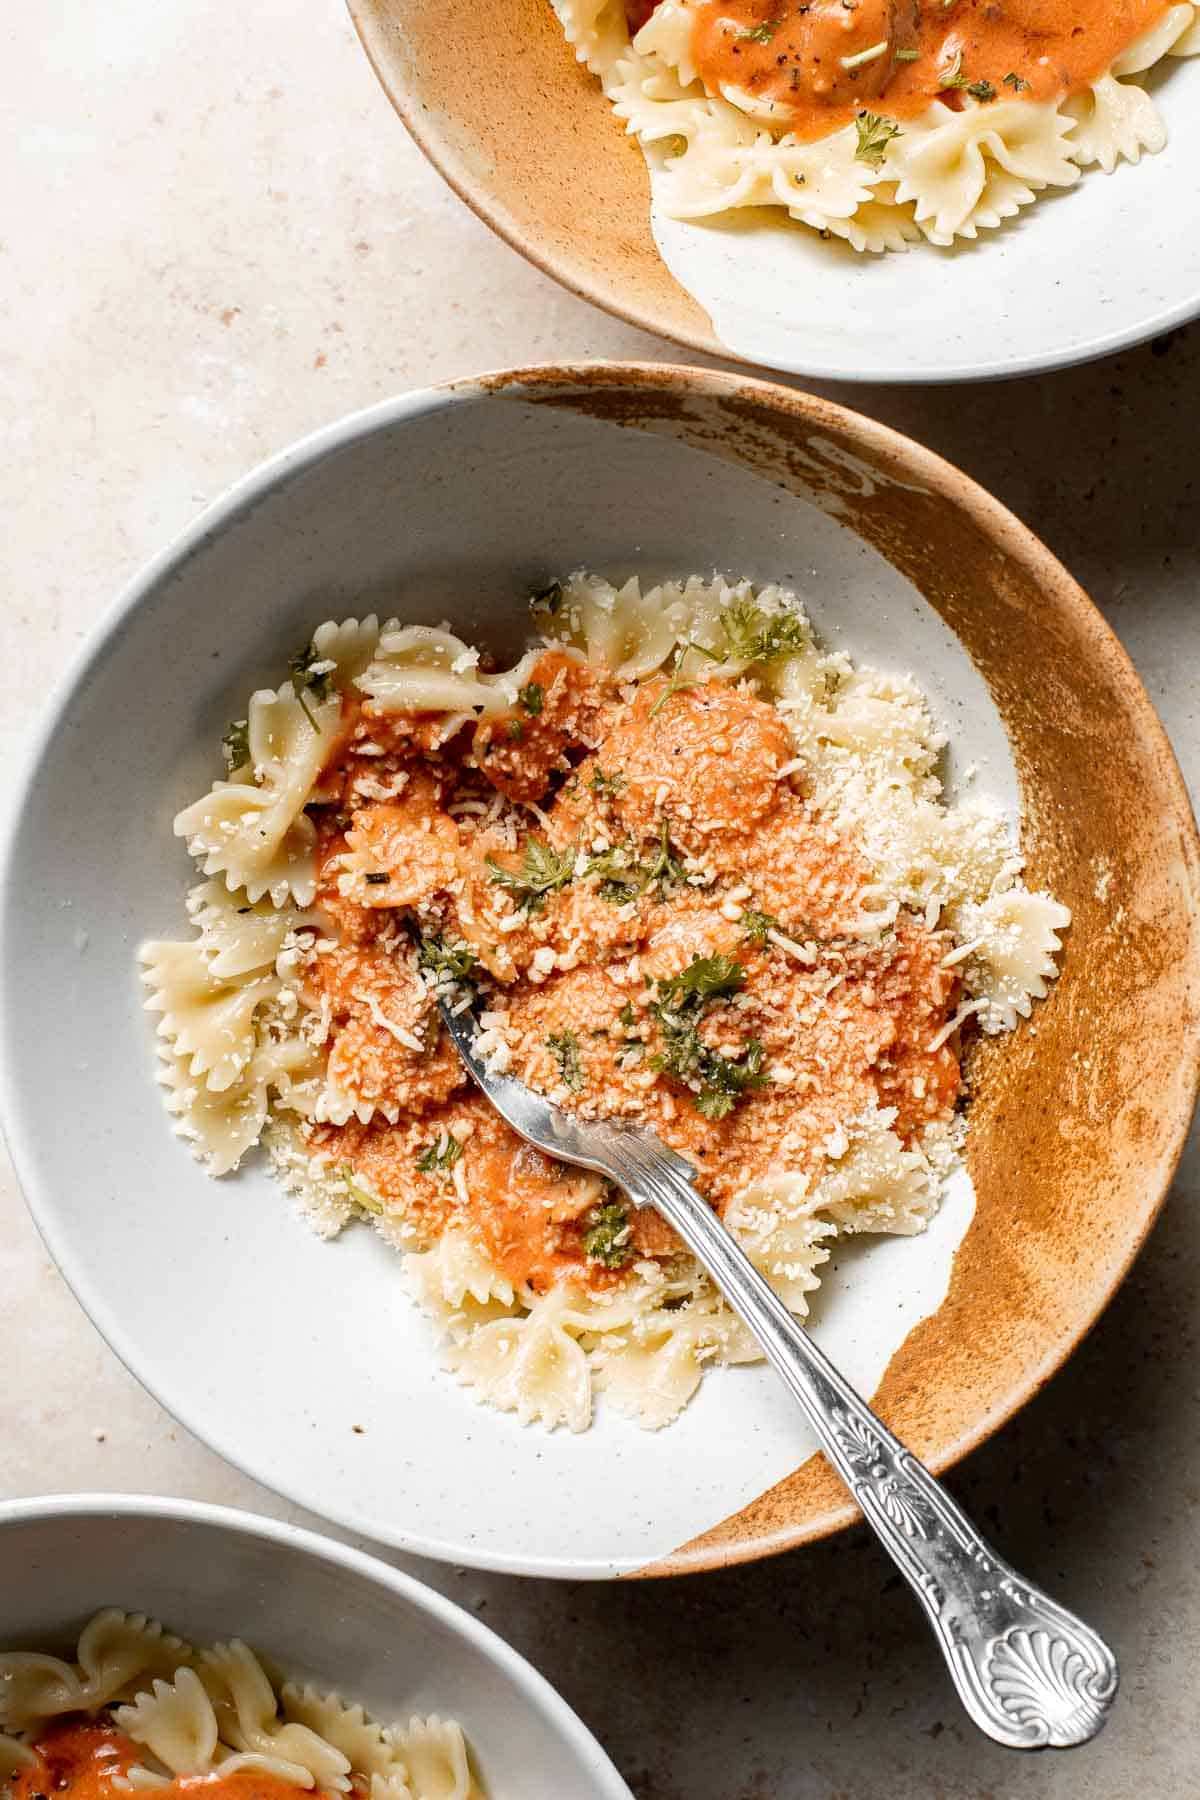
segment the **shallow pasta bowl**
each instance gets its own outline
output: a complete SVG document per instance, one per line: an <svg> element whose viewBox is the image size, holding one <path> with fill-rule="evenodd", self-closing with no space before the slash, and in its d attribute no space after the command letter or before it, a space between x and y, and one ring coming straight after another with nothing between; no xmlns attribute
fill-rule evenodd
<svg viewBox="0 0 1200 1800"><path fill-rule="evenodd" d="M1098 357L1178 325L1200 313L1200 244L1177 224L1192 213L1200 139L1200 59L1174 63L1149 78L1170 136L1165 150L1106 176L1094 168L1072 189L1052 191L1008 223L947 251L919 243L906 253L863 255L759 208L694 223L669 218L653 202L645 157L565 40L548 0L443 0L349 0L350 13L382 84L418 143L462 198L515 248L575 292L636 325L693 348L804 376L850 381L951 381L1037 372Z"/></svg>
<svg viewBox="0 0 1200 1800"><path fill-rule="evenodd" d="M70 1659L83 1625L106 1608L147 1617L198 1646L240 1638L260 1655L277 1680L337 1693L384 1723L406 1724L413 1713L458 1719L489 1800L628 1800L629 1790L585 1727L546 1681L496 1635L431 1589L371 1557L287 1524L189 1501L125 1496L61 1496L0 1503L0 1651L34 1650Z"/></svg>
<svg viewBox="0 0 1200 1800"><path fill-rule="evenodd" d="M46 1240L85 1306L123 1359L189 1428L262 1481L354 1531L416 1551L483 1566L573 1577L704 1568L797 1545L855 1517L765 1368L715 1371L675 1425L649 1434L603 1406L589 1432L541 1434L480 1406L441 1369L432 1327L400 1291L395 1252L364 1228L321 1243L258 1164L216 1183L189 1159L164 1118L135 960L142 939L176 933L192 866L170 828L177 809L211 781L220 733L322 619L371 610L439 622L510 657L525 637L529 590L576 566L653 576L715 569L799 587L823 638L866 663L914 672L953 743L950 784L978 764L977 782L1019 815L1032 885L1050 887L1075 913L1058 984L1032 1024L974 1056L969 1176L923 1237L861 1243L832 1265L814 1321L820 1342L925 1461L944 1469L1028 1398L1085 1332L1129 1265L1166 1189L1196 1093L1199 918L1196 837L1178 772L1149 702L1117 643L1067 573L1012 516L955 470L900 436L828 403L729 376L672 368L601 366L499 374L396 400L334 426L270 462L216 505L133 584L62 687L24 777L0 890L3 1110L19 1175Z"/></svg>

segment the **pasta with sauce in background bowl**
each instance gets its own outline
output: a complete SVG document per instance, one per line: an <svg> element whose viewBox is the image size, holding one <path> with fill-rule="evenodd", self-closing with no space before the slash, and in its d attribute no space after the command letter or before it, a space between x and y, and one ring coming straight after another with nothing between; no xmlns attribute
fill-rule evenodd
<svg viewBox="0 0 1200 1800"><path fill-rule="evenodd" d="M287 1524L188 1501L130 1496L56 1496L0 1503L0 1793L8 1800L125 1800L133 1793L216 1800L499 1800L629 1800L629 1791L589 1733L551 1687L494 1633L412 1578L364 1554Z"/></svg>
<svg viewBox="0 0 1200 1800"><path fill-rule="evenodd" d="M1082 360L1178 324L1200 309L1200 258L1177 228L1193 209L1200 148L1200 25L1194 0L1136 0L1117 8L1086 0L872 0L779 5L773 0L501 0L435 20L412 0L349 0L369 55L412 132L461 194L516 246L589 299L682 343L795 373L849 380L952 380L1028 372Z"/></svg>

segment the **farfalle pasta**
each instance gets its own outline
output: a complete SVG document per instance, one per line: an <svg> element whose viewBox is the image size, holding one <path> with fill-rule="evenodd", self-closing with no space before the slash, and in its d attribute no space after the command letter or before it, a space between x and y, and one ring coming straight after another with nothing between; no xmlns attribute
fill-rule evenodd
<svg viewBox="0 0 1200 1800"><path fill-rule="evenodd" d="M982 799L947 806L936 768L945 743L914 680L823 651L795 594L776 586L696 576L652 585L579 571L532 596L533 642L512 668L498 669L444 625L327 623L226 741L232 785L243 791L220 872L192 805L177 820L206 876L189 898L190 938L146 944L141 955L170 1112L214 1174L230 1171L259 1142L322 1236L367 1219L402 1254L401 1285L437 1325L447 1370L484 1402L544 1428L585 1429L597 1398L655 1428L677 1416L710 1366L754 1361L754 1342L670 1229L595 1175L554 1162L519 1141L471 1084L439 1021L439 996L477 1002L487 1057L568 1107L646 1122L697 1166L699 1185L794 1312L803 1317L840 1234L919 1234L935 1213L960 1144L963 1033L1010 1031L1049 990L1069 913L1051 895L1028 891L1006 818ZM305 878L266 890L238 834L287 791L285 835L305 844ZM244 1756L267 1753L243 1719L221 1739Z"/></svg>
<svg viewBox="0 0 1200 1800"><path fill-rule="evenodd" d="M197 1649L141 1615L106 1609L86 1625L72 1659L28 1651L0 1652L0 1792L10 1800L32 1800L53 1792L69 1800L76 1789L89 1800L117 1800L134 1792L184 1794L198 1780L211 1800L294 1800L297 1795L353 1796L357 1800L485 1800L459 1723L434 1716L413 1716L406 1725L382 1725L368 1718L363 1709L311 1684L275 1687L255 1653L240 1640Z"/></svg>
<svg viewBox="0 0 1200 1800"><path fill-rule="evenodd" d="M656 176L656 201L670 217L699 219L748 207L769 207L867 253L903 249L921 238L943 247L996 228L1047 190L1068 187L1092 164L1106 171L1162 148L1167 138L1160 113L1139 78L1165 58L1200 52L1200 28L1193 0L1134 0L1119 9L1091 0L1063 0L1049 24L1046 6L983 7L975 0L829 0L791 8L756 0L549 0L578 59L598 76L618 117L646 149Z"/></svg>

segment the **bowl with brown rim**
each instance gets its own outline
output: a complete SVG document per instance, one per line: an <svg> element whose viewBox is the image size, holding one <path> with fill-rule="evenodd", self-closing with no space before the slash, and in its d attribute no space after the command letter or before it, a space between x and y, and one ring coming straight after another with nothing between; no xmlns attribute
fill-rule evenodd
<svg viewBox="0 0 1200 1800"><path fill-rule="evenodd" d="M1038 372L1096 358L1176 327L1200 313L1200 241L1174 227L1194 202L1194 169L1200 156L1200 58L1165 58L1150 76L1154 105L1167 125L1166 149L1105 176L1093 168L1071 189L1052 190L1000 226L947 249L920 242L903 253L858 254L843 242L787 222L781 209L751 208L702 220L672 221L654 204L645 156L567 41L548 0L347 0L351 16L378 79L417 142L462 199L519 252L574 292L635 325L697 350L788 373L831 380L940 383Z"/></svg>
<svg viewBox="0 0 1200 1800"><path fill-rule="evenodd" d="M929 1313L894 1346L875 1397L881 1413L936 1471L946 1468L1006 1421L1078 1344L1129 1268L1164 1197L1192 1113L1200 1055L1200 851L1181 777L1154 711L1123 650L1071 576L1021 523L962 473L899 434L827 401L723 373L631 364L536 368L483 376L391 401L332 426L268 462L218 502L133 583L85 649L51 707L23 779L0 880L0 1103L21 1182L46 1240L83 1304L129 1367L191 1430L256 1478L348 1529L410 1551L483 1567L573 1578L684 1572L766 1555L841 1529L857 1515L766 1368L715 1370L679 1422L652 1434L603 1407L589 1432L542 1434L479 1406L441 1368L433 1328L399 1293L395 1252L364 1227L331 1246L308 1231L260 1165L213 1183L169 1132L153 1077L152 1033L135 976L139 941L179 932L190 864L170 830L174 811L212 779L214 750L229 719L322 618L385 609L412 623L442 620L504 657L528 632L527 595L552 575L581 566L648 577L720 571L799 587L819 633L866 663L913 672L958 755L981 763L979 781L1011 795L1033 884L1050 888L1073 912L1057 982L1030 1022L971 1053L967 1164L976 1204ZM37 1018L70 1019L71 1055L56 1032L29 1030Z"/></svg>

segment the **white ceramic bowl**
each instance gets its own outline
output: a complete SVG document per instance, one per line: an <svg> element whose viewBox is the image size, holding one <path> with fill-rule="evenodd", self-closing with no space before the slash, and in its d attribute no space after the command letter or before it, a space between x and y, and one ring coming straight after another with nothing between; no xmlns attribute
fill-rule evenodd
<svg viewBox="0 0 1200 1800"><path fill-rule="evenodd" d="M0 1649L27 1648L68 1655L85 1620L107 1605L151 1615L185 1638L203 1642L242 1636L286 1678L334 1689L387 1723L434 1711L460 1720L491 1800L630 1800L628 1788L582 1723L542 1677L489 1629L436 1593L372 1557L286 1524L188 1501L124 1496L64 1496L0 1503Z"/></svg>
<svg viewBox="0 0 1200 1800"><path fill-rule="evenodd" d="M808 377L851 382L943 382L1033 374L1110 353L1187 322L1200 311L1200 235L1185 222L1196 217L1196 170L1200 162L1200 60L1165 59L1147 78L1170 134L1165 150L1105 175L1093 167L1072 189L1051 191L1005 225L949 250L918 244L905 253L859 256L843 243L779 221L776 209L751 209L700 222L671 219L655 203L642 152L566 43L547 0L498 0L446 10L423 0L349 0L350 10L377 75L418 143L462 198L514 247L578 294L645 329L705 352ZM1014 404L1013 431L1025 428Z"/></svg>
<svg viewBox="0 0 1200 1800"><path fill-rule="evenodd" d="M576 566L650 575L719 569L798 585L823 636L869 663L916 671L954 745L947 776L975 763L980 787L1023 816L1034 874L1074 908L1077 922L1056 997L992 1059L973 1096L972 1167L979 1207L965 1178L923 1237L860 1242L837 1256L814 1314L816 1333L851 1379L873 1394L917 1450L941 1467L996 1427L1069 1351L1119 1280L1165 1189L1195 1086L1179 1023L1194 957L1182 846L1194 843L1180 780L1145 695L1106 627L1049 552L967 479L895 433L824 402L712 372L602 366L484 378L392 402L322 432L249 476L136 581L68 676L32 755L0 881L1 1097L17 1171L50 1249L98 1326L133 1371L193 1432L258 1479L361 1536L462 1563L573 1578L702 1567L776 1550L845 1524L854 1515L788 1397L766 1368L715 1371L675 1425L650 1434L605 1407L587 1434L545 1433L482 1407L442 1369L434 1330L400 1290L397 1254L363 1225L323 1244L254 1159L234 1178L213 1182L171 1133L154 1080L153 1019L144 1012L135 954L142 939L180 934L193 866L171 830L174 813L218 773L220 733L324 618L374 610L453 625L505 656L526 636L529 590ZM1056 1108L1081 1056L1107 1085L1072 1123L1072 1156L1064 1158ZM1155 919L1155 954L1108 931L1119 903Z"/></svg>

